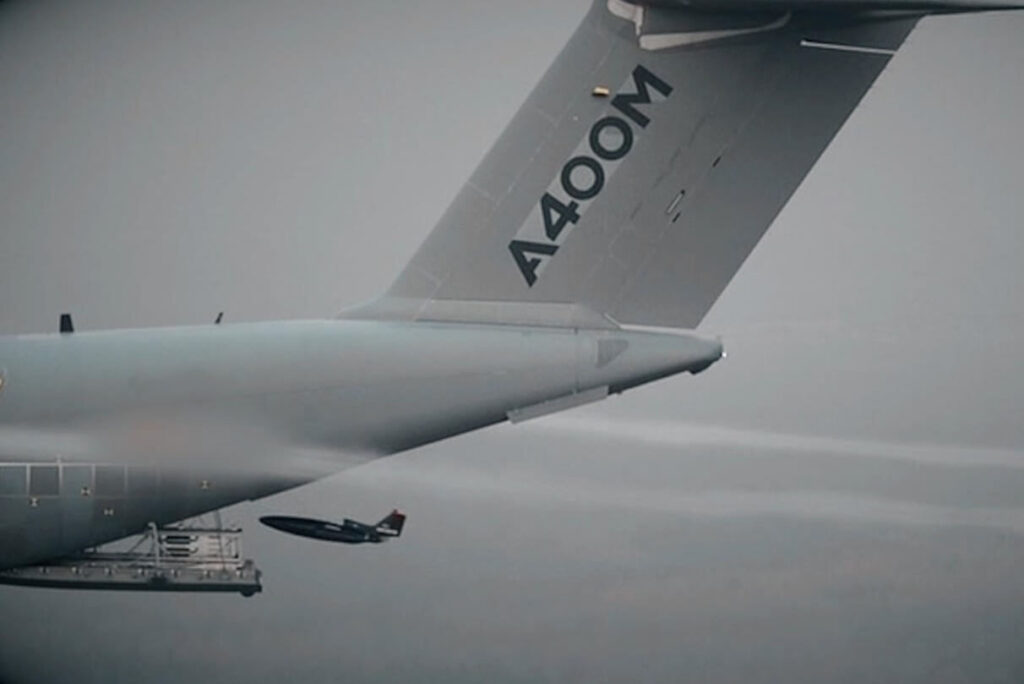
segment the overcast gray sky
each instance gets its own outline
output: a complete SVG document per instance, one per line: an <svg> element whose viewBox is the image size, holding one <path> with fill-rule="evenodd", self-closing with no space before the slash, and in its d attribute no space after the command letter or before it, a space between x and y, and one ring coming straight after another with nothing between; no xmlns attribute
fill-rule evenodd
<svg viewBox="0 0 1024 684"><path fill-rule="evenodd" d="M520 426L501 426L380 461L287 494L233 508L228 516L246 526L246 550L265 570L265 593L252 599L0 589L0 679L16 681L312 681L391 682L847 681L1012 682L1024 680L1024 434L1022 248L1024 14L927 19L911 36L702 325L725 338L730 357L701 376L672 378L590 408ZM206 322L222 309L231 321L325 316L380 293L404 264L579 21L589 2L164 3L103 1L0 4L0 333L53 330L60 311L72 310L81 329ZM257 526L256 517L273 512L374 519L397 504L411 515L404 538L378 548L341 548L288 537Z"/></svg>

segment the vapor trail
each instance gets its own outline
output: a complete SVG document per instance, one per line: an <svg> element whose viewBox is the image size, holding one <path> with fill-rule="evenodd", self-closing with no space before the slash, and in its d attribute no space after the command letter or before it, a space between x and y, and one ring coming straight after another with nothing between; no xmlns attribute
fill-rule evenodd
<svg viewBox="0 0 1024 684"><path fill-rule="evenodd" d="M560 414L530 423L527 429L578 436L601 441L610 439L668 447L710 446L715 445L753 448L756 453L775 451L809 453L831 456L888 459L927 464L967 467L994 466L1024 469L1024 451L965 445L944 445L861 440L720 426L637 419L609 418L593 414Z"/></svg>

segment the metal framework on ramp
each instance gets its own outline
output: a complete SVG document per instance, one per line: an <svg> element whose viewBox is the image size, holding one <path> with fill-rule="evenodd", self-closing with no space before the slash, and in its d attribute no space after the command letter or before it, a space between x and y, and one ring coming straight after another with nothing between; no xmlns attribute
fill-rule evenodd
<svg viewBox="0 0 1024 684"><path fill-rule="evenodd" d="M261 573L252 560L243 558L241 545L242 529L235 527L222 527L218 513L213 526L183 523L160 528L153 524L140 536L85 551L75 556L43 564L0 571L0 584L68 589L99 590L238 593L247 597L262 592Z"/></svg>

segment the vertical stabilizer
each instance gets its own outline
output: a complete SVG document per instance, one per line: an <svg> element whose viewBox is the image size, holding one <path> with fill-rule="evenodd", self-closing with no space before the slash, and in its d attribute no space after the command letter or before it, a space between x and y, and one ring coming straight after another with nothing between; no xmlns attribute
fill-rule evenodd
<svg viewBox="0 0 1024 684"><path fill-rule="evenodd" d="M586 18L385 296L346 317L524 323L593 327L589 321L692 328L697 326L914 25L917 16L882 17L852 9L809 10L697 11L681 6L637 6L617 0L596 0Z"/></svg>

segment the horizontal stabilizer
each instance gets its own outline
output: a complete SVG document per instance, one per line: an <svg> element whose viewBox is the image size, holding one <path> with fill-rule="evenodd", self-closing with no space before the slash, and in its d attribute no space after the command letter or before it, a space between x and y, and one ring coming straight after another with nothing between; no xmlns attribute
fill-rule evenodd
<svg viewBox="0 0 1024 684"><path fill-rule="evenodd" d="M1010 0L815 0L648 0L632 3L621 0L621 4L662 8L688 9L713 12L792 11L827 11L860 12L880 11L937 12L968 12L1015 9L1024 8L1024 4Z"/></svg>

